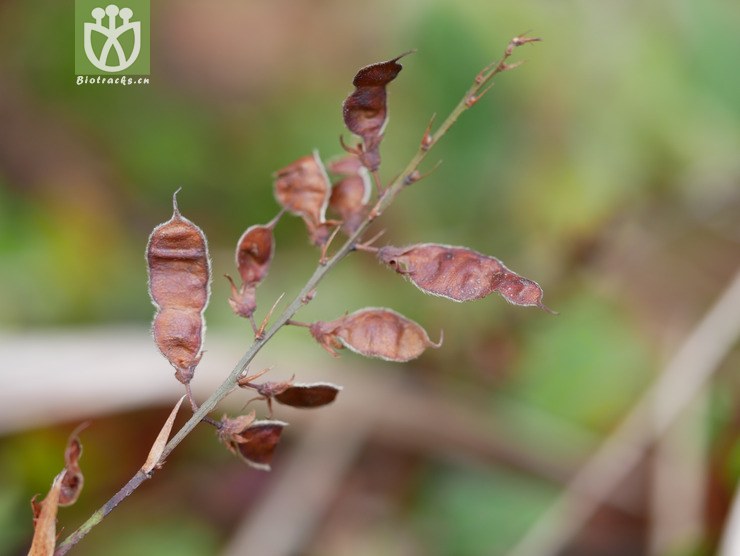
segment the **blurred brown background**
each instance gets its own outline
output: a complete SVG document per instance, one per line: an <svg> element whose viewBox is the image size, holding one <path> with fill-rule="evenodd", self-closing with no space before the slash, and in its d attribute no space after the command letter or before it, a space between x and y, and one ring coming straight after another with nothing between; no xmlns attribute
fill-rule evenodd
<svg viewBox="0 0 740 556"><path fill-rule="evenodd" d="M325 159L340 153L341 107L357 68L417 48L390 89L390 119L382 149L384 179L390 181L412 155L431 114L450 111L479 69L498 56L512 35L530 29L545 42L516 52L524 67L501 76L490 94L463 117L428 159L445 161L432 176L405 191L383 218L387 243L441 242L488 252L544 287L546 301L560 316L508 305L498 297L464 305L426 296L361 253L348 258L323 284L300 320L329 319L367 305L392 307L426 326L434 338L443 327L446 345L406 366L367 361L347 352L334 362L301 330L284 330L258 363L275 366L270 378L329 379L346 387L334 405L312 413L278 409L275 416L291 422L270 475L250 470L222 449L209 429L198 430L170 457L167 466L79 545L74 554L507 555L523 538L548 540L551 553L574 555L704 555L718 552L740 471L737 309L698 330L698 323L731 282L740 265L740 4L729 0L658 0L651 2L323 1L156 0L152 5L150 86L74 85L73 4L68 2L6 0L0 6L0 435L0 554L25 554L32 534L29 498L46 491L61 465L65 438L79 421L93 421L83 435L86 488L77 504L59 512L64 537L136 472L181 388L147 334L153 309L148 298L143 252L151 228L170 217L170 194L180 186L179 206L209 237L214 273L205 356L193 386L201 397L222 379L249 343L248 328L229 312L224 272L233 272L233 246L243 230L276 214L270 174L317 147ZM620 458L610 462L627 476L602 496L598 481L569 499L595 502L585 514L559 512L560 543L532 528L565 490L567 482L604 440L619 448L643 446L633 467ZM299 220L285 217L277 229L277 256L260 296L260 315L280 293L296 294L318 258ZM643 411L624 437L609 436L675 357L673 384L689 384L688 393L664 392L680 423L651 433ZM695 359L680 359L682 347L701 329ZM249 397L234 394L222 410L236 413ZM705 385L681 377L682 372L712 375Z"/></svg>

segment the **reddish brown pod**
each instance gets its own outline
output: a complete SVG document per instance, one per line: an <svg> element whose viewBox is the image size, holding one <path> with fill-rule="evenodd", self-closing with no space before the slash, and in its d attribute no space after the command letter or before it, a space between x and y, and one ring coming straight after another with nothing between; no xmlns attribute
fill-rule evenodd
<svg viewBox="0 0 740 556"><path fill-rule="evenodd" d="M336 350L345 347L361 355L397 362L404 362L417 358L429 347L437 348L441 346L442 339L437 343L432 342L427 333L420 325L392 310L384 308L366 308L328 322L319 321L310 325L310 331L314 338L332 355L337 356Z"/></svg>
<svg viewBox="0 0 740 556"><path fill-rule="evenodd" d="M236 315L246 318L250 318L256 309L256 286L262 282L268 273L275 249L275 244L273 230L280 216L279 214L274 220L265 225L255 225L248 228L242 235L237 243L235 258L236 265L242 281L241 287L237 288L230 276L226 276L231 285L231 296L228 302Z"/></svg>
<svg viewBox="0 0 740 556"><path fill-rule="evenodd" d="M170 220L156 227L150 236L147 248L150 296L157 309L152 328L156 345L175 369L177 379L185 384L189 383L202 354L201 350L205 327L203 313L207 305L210 293L210 265L206 238L201 229L181 215L173 196L173 215Z"/></svg>
<svg viewBox="0 0 740 556"><path fill-rule="evenodd" d="M302 217L308 229L312 242L318 245L323 245L330 235L326 220L325 213L331 196L331 185L325 168L316 150L313 155L300 158L279 171L275 173L274 190L276 199L281 206L293 214Z"/></svg>
<svg viewBox="0 0 740 556"><path fill-rule="evenodd" d="M272 412L272 399L282 404L298 408L314 408L330 404L335 400L342 387L329 383L312 383L308 384L294 383L292 379L288 381L277 382L271 381L258 384L246 383L239 386L255 389L259 395L267 401L268 407Z"/></svg>
<svg viewBox="0 0 740 556"><path fill-rule="evenodd" d="M84 478L79 464L79 460L83 451L81 442L78 435L87 426L87 422L75 429L69 437L64 456L66 472L62 480L61 489L58 502L59 506L68 506L74 504L78 499L84 484Z"/></svg>
<svg viewBox="0 0 740 556"><path fill-rule="evenodd" d="M364 144L362 150L358 153L364 165L371 171L376 171L380 165L379 147L388 118L386 86L397 77L402 68L398 60L409 53L407 52L391 60L374 64L361 68L354 77L353 82L355 89L343 103L343 118L346 126L353 133L361 137Z"/></svg>
<svg viewBox="0 0 740 556"><path fill-rule="evenodd" d="M273 420L255 420L253 413L233 419L223 418L219 431L219 437L229 450L237 454L250 466L262 470L269 471L272 459L283 430L287 423Z"/></svg>
<svg viewBox="0 0 740 556"><path fill-rule="evenodd" d="M257 225L249 227L238 241L235 256L236 264L243 283L256 286L264 280L268 273L275 249L275 244L273 231L276 219L266 225Z"/></svg>
<svg viewBox="0 0 740 556"><path fill-rule="evenodd" d="M460 302L481 299L496 291L510 303L522 306L535 306L552 313L542 302L543 292L538 284L511 271L497 258L485 255L468 248L435 244L418 244L405 247L386 246L378 250L377 256L379 260L407 278L423 292Z"/></svg>
<svg viewBox="0 0 740 556"><path fill-rule="evenodd" d="M368 204L372 191L372 187L368 170L361 163L356 155L349 155L330 163L329 168L333 173L342 174L343 178L334 184L329 204L330 209L338 215L342 222L342 229L347 235L351 235L358 229L368 212Z"/></svg>

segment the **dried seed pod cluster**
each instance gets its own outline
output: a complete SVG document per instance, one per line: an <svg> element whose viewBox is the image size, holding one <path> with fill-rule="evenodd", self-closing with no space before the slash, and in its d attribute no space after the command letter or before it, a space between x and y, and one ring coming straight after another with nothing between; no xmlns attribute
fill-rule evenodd
<svg viewBox="0 0 740 556"><path fill-rule="evenodd" d="M381 161L379 149L388 119L387 86L401 72L400 57L361 68L353 79L354 90L341 106L346 127L363 141L355 147L344 147L351 154L333 160L328 167L336 180L333 185L317 152L300 158L274 173L274 196L283 210L303 218L312 242L322 247L321 263L325 265L329 242L339 227L350 237L365 229L401 187L422 179L417 165L384 189L377 172ZM203 313L209 298L210 268L206 238L200 229L181 215L173 199L173 217L153 230L147 249L150 294L157 310L152 328L157 346L176 370L177 379L187 385L201 357L204 326ZM542 289L536 283L509 270L500 260L467 248L428 243L400 247L388 246L377 249L359 240L344 245L342 255L354 249L375 252L380 261L409 279L421 291L460 302L481 299L495 292L514 305L548 308L542 303ZM439 347L419 324L388 308L365 308L332 320L304 324L291 320L299 304L309 302L321 274L306 286L309 294L293 301L278 322L307 326L315 340L334 357L339 349L347 348L363 356L403 363L418 357L427 349ZM274 228L282 212L271 223L248 227L237 242L235 260L241 281L239 288L229 276L231 291L229 302L236 315L250 319L259 343L273 312L270 310L259 328L254 321L256 289L268 274L275 251ZM255 412L232 419L225 417L218 424L220 441L254 467L267 470L286 423L256 419ZM322 382L303 384L286 381L252 382L264 372L238 379L237 386L252 389L265 401L272 417L273 402L299 408L313 408L331 404L342 387ZM154 446L155 450L145 467L156 465L178 409L174 410ZM419 153L424 153L437 141L430 124L424 134ZM372 195L371 174L377 183L379 211L371 211L369 204ZM511 68L505 64L486 69L479 77L485 81L496 72ZM482 93L468 97L462 104L468 107L479 99ZM531 41L520 38L509 49ZM327 208L338 221L326 220ZM198 407L187 388L192 408ZM70 472L70 481L78 477Z"/></svg>
<svg viewBox="0 0 740 556"><path fill-rule="evenodd" d="M468 248L428 243L401 247L386 246L378 250L377 255L379 260L407 278L423 292L460 302L469 301L483 298L495 292L512 304L523 306L535 306L552 313L542 302L543 292L538 284L511 271L497 258L485 255Z"/></svg>
<svg viewBox="0 0 740 556"><path fill-rule="evenodd" d="M275 173L274 190L275 198L282 207L291 213L304 219L312 242L317 245L324 245L329 237L329 229L327 225L325 213L331 196L331 185L325 168L317 151L312 155L302 157Z"/></svg>
<svg viewBox="0 0 740 556"><path fill-rule="evenodd" d="M317 321L310 326L311 334L321 346L334 356L338 355L336 350L345 347L361 355L397 362L404 362L417 358L429 347L437 348L441 346L441 340L437 343L432 342L427 333L420 325L392 310L384 308L365 308L331 321Z"/></svg>
<svg viewBox="0 0 740 556"><path fill-rule="evenodd" d="M345 124L350 131L362 138L363 142L362 148L356 151L365 166L372 172L377 170L381 163L379 148L388 119L387 98L386 86L397 77L402 68L397 60L409 53L405 53L393 59L361 68L354 77L353 82L355 89L345 100L343 106L343 116Z"/></svg>
<svg viewBox="0 0 740 556"><path fill-rule="evenodd" d="M155 342L161 352L175 369L177 379L184 384L189 383L200 360L205 324L203 314L208 302L210 291L210 263L205 235L197 226L181 215L173 196L173 215L171 219L155 228L150 236L147 248L150 296L157 310L152 327Z"/></svg>

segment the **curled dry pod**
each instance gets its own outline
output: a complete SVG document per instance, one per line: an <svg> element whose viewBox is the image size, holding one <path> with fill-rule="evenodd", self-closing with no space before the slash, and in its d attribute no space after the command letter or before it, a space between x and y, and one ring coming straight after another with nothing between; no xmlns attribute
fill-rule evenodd
<svg viewBox="0 0 740 556"><path fill-rule="evenodd" d="M157 309L152 328L156 344L161 352L175 369L177 379L185 384L189 383L202 354L201 350L205 326L203 315L210 293L210 265L205 235L197 226L181 215L173 196L173 215L170 220L156 227L150 236L147 251L150 296Z"/></svg>
<svg viewBox="0 0 740 556"><path fill-rule="evenodd" d="M310 325L310 331L314 338L332 355L338 355L335 350L344 347L364 356L380 358L388 361L403 362L417 358L429 347L441 347L442 339L437 343L432 342L424 329L418 324L392 310L384 308L367 308L328 322L319 321Z"/></svg>
<svg viewBox="0 0 740 556"><path fill-rule="evenodd" d="M316 150L313 155L301 158L275 173L274 191L276 199L280 205L293 214L302 217L307 227L312 240L315 244L323 245L329 237L329 231L326 222L325 214L331 194L331 185L325 168Z"/></svg>
<svg viewBox="0 0 740 556"><path fill-rule="evenodd" d="M379 147L388 118L386 85L396 78L402 67L398 62L399 59L409 53L405 53L391 60L374 64L361 68L354 77L353 84L356 88L345 100L343 104L343 117L345 124L350 131L363 139L364 147L359 154L364 165L371 171L376 171L380 165Z"/></svg>
<svg viewBox="0 0 740 556"><path fill-rule="evenodd" d="M239 454L247 464L258 469L269 470L276 446L279 442L283 429L288 423L272 420L254 420L254 413L231 420L224 417L221 422L220 438L232 452Z"/></svg>
<svg viewBox="0 0 740 556"><path fill-rule="evenodd" d="M78 498L83 487L84 482L84 478L79 464L79 460L82 454L82 445L78 435L82 429L86 428L87 422L77 428L70 436L64 453L66 472L62 480L59 498L59 506L68 506L74 504Z"/></svg>
<svg viewBox="0 0 740 556"><path fill-rule="evenodd" d="M443 297L459 302L484 298L492 293L497 292L510 303L522 306L535 306L552 313L542 302L543 291L538 284L511 271L497 258L485 255L464 247L459 247L436 244L418 244L405 247L386 246L380 249L377 254L379 260L406 277L416 286L426 293Z"/></svg>
<svg viewBox="0 0 740 556"><path fill-rule="evenodd" d="M235 256L236 263L242 282L241 287L237 288L230 276L226 276L231 285L231 296L228 302L236 315L246 318L250 318L256 309L256 287L267 275L274 254L275 246L273 230L280 214L273 221L265 225L255 225L248 228L242 235L237 244Z"/></svg>
<svg viewBox="0 0 740 556"><path fill-rule="evenodd" d="M329 164L329 168L332 172L344 174L343 178L334 184L330 198L329 207L340 216L342 223L342 228L346 234L350 235L355 232L364 219L368 211L368 204L372 190L369 173L356 156L350 155Z"/></svg>

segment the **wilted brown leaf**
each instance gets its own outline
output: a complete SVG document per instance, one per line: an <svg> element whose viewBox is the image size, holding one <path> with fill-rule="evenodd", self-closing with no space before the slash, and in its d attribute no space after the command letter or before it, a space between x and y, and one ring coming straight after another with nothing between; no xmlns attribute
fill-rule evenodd
<svg viewBox="0 0 740 556"><path fill-rule="evenodd" d="M65 469L54 478L50 491L45 499L40 503L36 503L34 510L40 505L40 511L35 522L35 529L31 547L27 556L53 556L54 551L56 544L56 519L58 508L59 499L62 487L62 482L67 471Z"/></svg>
<svg viewBox="0 0 740 556"><path fill-rule="evenodd" d="M170 435L177 414L185 396L183 396L175 405L156 438L152 446L145 462L141 469L145 474L149 474L157 465L161 457Z"/></svg>

